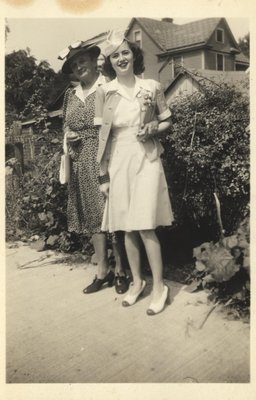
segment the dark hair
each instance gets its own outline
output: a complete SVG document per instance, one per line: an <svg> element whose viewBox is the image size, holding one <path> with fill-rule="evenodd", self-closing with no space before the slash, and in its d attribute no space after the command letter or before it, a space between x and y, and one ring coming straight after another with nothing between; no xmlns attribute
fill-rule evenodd
<svg viewBox="0 0 256 400"><path fill-rule="evenodd" d="M143 50L135 43L131 42L126 39L125 40L133 54L134 60L133 67L134 73L135 75L139 75L144 72L145 68L144 63L144 57ZM107 75L111 78L115 78L116 77L116 73L113 68L110 60L110 56L108 56L104 65L104 70Z"/></svg>

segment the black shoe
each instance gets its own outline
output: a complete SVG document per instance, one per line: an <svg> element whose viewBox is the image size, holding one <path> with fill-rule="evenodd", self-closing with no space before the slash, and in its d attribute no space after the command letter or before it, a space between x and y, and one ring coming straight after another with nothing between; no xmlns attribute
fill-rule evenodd
<svg viewBox="0 0 256 400"><path fill-rule="evenodd" d="M115 277L115 289L118 294L122 294L126 292L128 290L129 284L128 278L125 276L120 276L117 272L117 275Z"/></svg>
<svg viewBox="0 0 256 400"><path fill-rule="evenodd" d="M114 283L115 276L113 272L114 271L109 271L105 277L106 278L100 279L98 279L96 274L95 278L91 284L83 290L83 293L87 294L92 293L99 291L104 284L107 283L109 287L112 287Z"/></svg>

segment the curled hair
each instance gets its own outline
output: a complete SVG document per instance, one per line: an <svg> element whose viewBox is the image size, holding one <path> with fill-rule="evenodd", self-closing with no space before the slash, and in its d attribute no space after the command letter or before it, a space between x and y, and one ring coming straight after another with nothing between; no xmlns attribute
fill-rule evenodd
<svg viewBox="0 0 256 400"><path fill-rule="evenodd" d="M144 59L143 50L135 43L131 42L126 39L125 40L133 54L134 59L133 66L133 71L135 75L139 75L143 73L145 69L144 63ZM108 56L104 65L104 70L105 72L111 79L116 77L116 73L112 66L110 59L110 56Z"/></svg>

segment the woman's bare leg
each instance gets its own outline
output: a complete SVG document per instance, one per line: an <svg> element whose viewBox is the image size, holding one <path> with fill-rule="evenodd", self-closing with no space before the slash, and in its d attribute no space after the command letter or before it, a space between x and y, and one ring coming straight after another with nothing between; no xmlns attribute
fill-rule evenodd
<svg viewBox="0 0 256 400"><path fill-rule="evenodd" d="M108 269L107 247L106 233L96 233L92 235L92 240L96 256L97 262L97 275L98 279L102 279L106 276Z"/></svg>
<svg viewBox="0 0 256 400"><path fill-rule="evenodd" d="M163 273L163 267L161 250L160 243L158 239L154 230L144 230L139 232L142 240L144 244L148 259L152 272L153 280L153 284L152 301L154 302L158 300L161 296L163 292L164 288Z"/></svg>
<svg viewBox="0 0 256 400"><path fill-rule="evenodd" d="M138 232L133 231L135 232L125 232L125 246L127 255L131 270L133 278L133 284L130 288L129 291L132 295L136 293L140 290L142 282L141 270L140 249L140 244Z"/></svg>

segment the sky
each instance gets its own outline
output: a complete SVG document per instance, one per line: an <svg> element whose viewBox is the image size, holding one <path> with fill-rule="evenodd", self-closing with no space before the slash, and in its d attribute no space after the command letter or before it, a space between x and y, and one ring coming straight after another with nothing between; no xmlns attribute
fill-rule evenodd
<svg viewBox="0 0 256 400"><path fill-rule="evenodd" d="M131 18L47 18L7 18L8 25L11 30L7 37L6 46L6 54L16 50L25 49L29 47L33 56L39 61L43 60L47 60L56 72L61 69L62 61L58 60L58 53L71 43L81 39L85 40L102 32L112 29L125 29L130 22ZM237 40L249 32L249 20L246 18L226 18L228 23L235 38ZM197 19L175 18L173 22L179 24L193 21Z"/></svg>

